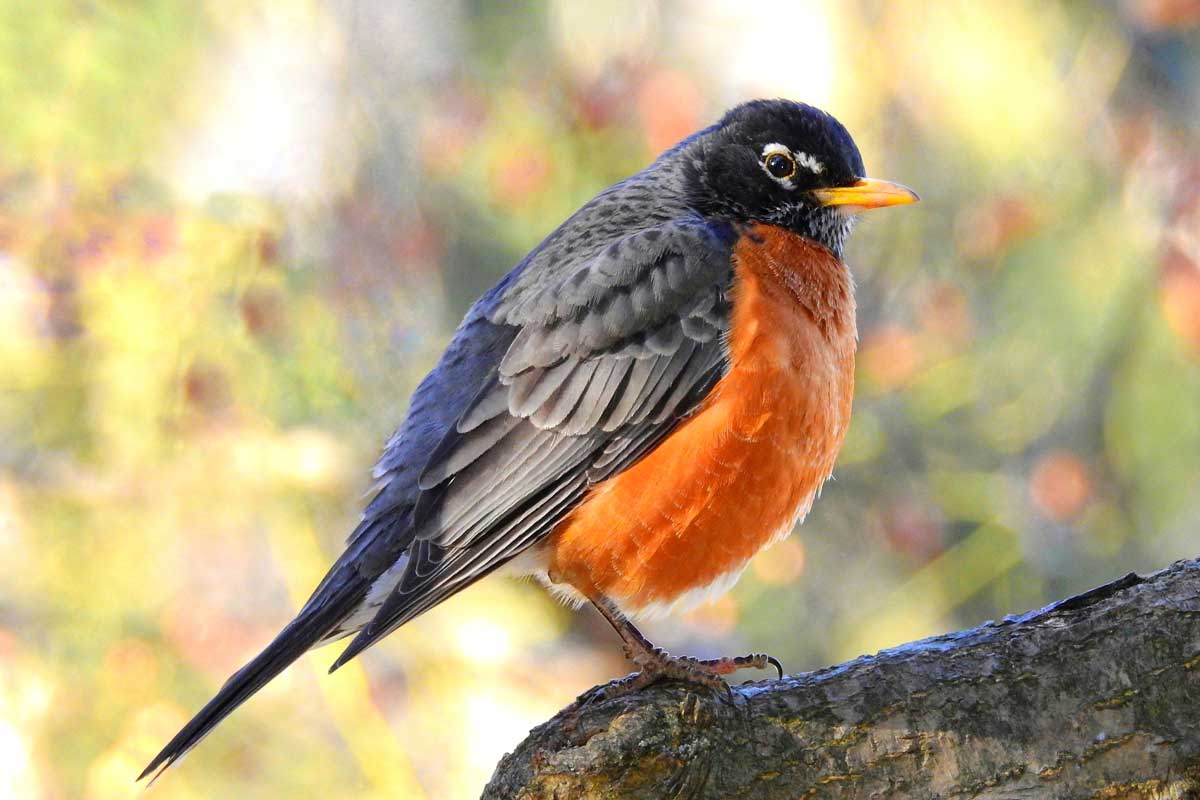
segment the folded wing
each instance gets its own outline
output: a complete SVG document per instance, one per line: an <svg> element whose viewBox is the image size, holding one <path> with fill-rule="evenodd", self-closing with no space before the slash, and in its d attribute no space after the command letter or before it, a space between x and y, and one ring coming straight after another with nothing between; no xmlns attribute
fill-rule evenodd
<svg viewBox="0 0 1200 800"><path fill-rule="evenodd" d="M335 669L392 630L498 568L547 535L564 513L578 503L591 485L627 467L651 449L701 402L726 370L732 233L688 216L648 228L616 242L573 271L542 281L525 274L506 289L487 314L491 323L514 331L502 357L423 465L418 480L420 492L412 512L412 537L402 577L381 608L334 664Z"/></svg>

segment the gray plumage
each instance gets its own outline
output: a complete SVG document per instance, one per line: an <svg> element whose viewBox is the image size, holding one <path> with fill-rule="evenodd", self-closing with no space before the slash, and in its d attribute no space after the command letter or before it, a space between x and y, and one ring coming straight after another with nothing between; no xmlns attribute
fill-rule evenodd
<svg viewBox="0 0 1200 800"><path fill-rule="evenodd" d="M554 231L469 310L437 365L415 390L403 422L388 442L374 470L379 486L342 554L296 617L264 651L234 675L152 761L141 777L167 768L203 738L214 726L309 647L359 633L335 663L334 669L391 631L534 546L583 498L589 487L624 470L652 449L701 403L727 369L733 247L743 225L758 220L785 227L839 252L846 229L839 214L816 206L806 189L851 184L862 171L861 158L843 127L819 110L787 101L752 101L729 112L722 121L682 142L645 170L600 193ZM784 187L762 171L763 144L788 141L825 165L819 174L797 174Z"/></svg>
<svg viewBox="0 0 1200 800"><path fill-rule="evenodd" d="M381 484L341 556L288 629L230 681L148 766L142 777L170 766L238 705L311 646L362 630L333 665L334 669L400 625L496 569L545 536L591 485L642 456L699 402L724 371L725 359L720 335L727 326L732 228L707 222L688 208L682 164L697 141L689 140L644 171L601 193L567 220L470 309L439 362L413 393L405 420L387 444L373 472ZM376 611L368 602L381 594L378 581L399 563L404 567Z"/></svg>

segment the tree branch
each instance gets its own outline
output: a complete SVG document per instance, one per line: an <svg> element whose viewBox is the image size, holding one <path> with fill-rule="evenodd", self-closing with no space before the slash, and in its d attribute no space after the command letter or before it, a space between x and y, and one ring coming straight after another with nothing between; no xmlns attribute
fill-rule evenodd
<svg viewBox="0 0 1200 800"><path fill-rule="evenodd" d="M1132 575L1032 613L899 647L816 672L736 687L731 701L676 684L661 684L630 696L569 707L539 727L499 764L483 798L755 798L1075 798L1183 798L1200 791L1200 562L1185 561L1145 578Z"/></svg>

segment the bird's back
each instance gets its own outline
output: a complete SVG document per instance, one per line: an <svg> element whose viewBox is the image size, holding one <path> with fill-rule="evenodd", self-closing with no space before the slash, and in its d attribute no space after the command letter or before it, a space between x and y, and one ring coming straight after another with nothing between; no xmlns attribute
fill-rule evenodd
<svg viewBox="0 0 1200 800"><path fill-rule="evenodd" d="M453 428L477 394L491 379L518 331L518 326L505 323L512 308L535 305L541 295L570 277L607 248L632 235L688 214L682 179L682 165L671 160L690 138L642 171L604 190L559 226L469 309L440 359L413 393L404 420L389 440L373 471L381 486L350 541L396 527L396 522L408 514L421 492L417 479L433 450ZM391 525L379 524L390 517Z"/></svg>

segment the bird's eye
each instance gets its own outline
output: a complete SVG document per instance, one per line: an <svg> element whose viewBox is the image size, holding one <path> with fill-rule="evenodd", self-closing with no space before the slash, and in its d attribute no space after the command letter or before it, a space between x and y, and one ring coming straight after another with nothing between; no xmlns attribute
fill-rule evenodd
<svg viewBox="0 0 1200 800"><path fill-rule="evenodd" d="M797 167L796 163L790 155L780 152L776 152L768 155L764 163L767 171L774 177L778 179L783 180L790 178L795 175Z"/></svg>

